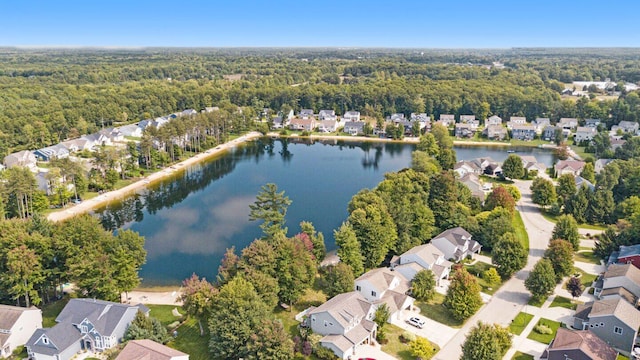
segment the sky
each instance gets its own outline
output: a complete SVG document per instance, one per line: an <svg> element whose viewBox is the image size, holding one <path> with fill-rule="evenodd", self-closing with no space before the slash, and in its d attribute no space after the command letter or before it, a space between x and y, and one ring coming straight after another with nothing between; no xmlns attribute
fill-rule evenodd
<svg viewBox="0 0 640 360"><path fill-rule="evenodd" d="M521 47L640 47L640 27L637 20L640 9L640 0L582 0L578 1L546 0L388 0L317 0L180 0L0 0L0 46L182 47L384 47L417 48L498 48Z"/></svg>

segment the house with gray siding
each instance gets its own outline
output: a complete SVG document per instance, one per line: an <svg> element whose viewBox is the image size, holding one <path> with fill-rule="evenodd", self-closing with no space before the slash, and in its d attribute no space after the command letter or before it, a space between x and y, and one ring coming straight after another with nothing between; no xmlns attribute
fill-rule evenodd
<svg viewBox="0 0 640 360"><path fill-rule="evenodd" d="M345 124L342 131L349 134L354 136L359 135L363 135L364 133L364 128L365 122L361 121L349 121L345 123Z"/></svg>
<svg viewBox="0 0 640 360"><path fill-rule="evenodd" d="M479 243L472 239L472 235L460 226L455 228L449 229L433 237L430 243L432 244L442 252L447 259L455 261L460 261L468 257L473 259L473 255L479 253L481 249L481 245Z"/></svg>
<svg viewBox="0 0 640 360"><path fill-rule="evenodd" d="M597 129L594 127L590 127L587 126L583 127L578 127L576 132L574 136L574 143L579 144L584 141L591 141L597 133Z"/></svg>
<svg viewBox="0 0 640 360"><path fill-rule="evenodd" d="M617 125L613 125L611 129L611 131L615 133L619 130L624 133L629 133L634 134L638 133L638 131L640 126L637 122L627 121L620 121Z"/></svg>
<svg viewBox="0 0 640 360"><path fill-rule="evenodd" d="M346 122L353 121L358 122L356 121L360 121L360 112L356 111L346 111L342 117L342 120Z"/></svg>
<svg viewBox="0 0 640 360"><path fill-rule="evenodd" d="M513 139L524 140L533 140L536 135L536 130L534 125L528 124L514 124L511 129Z"/></svg>
<svg viewBox="0 0 640 360"><path fill-rule="evenodd" d="M32 169L36 168L37 159L33 152L24 150L26 151L21 151L7 155L3 160L3 162L6 168L17 167L26 167Z"/></svg>
<svg viewBox="0 0 640 360"><path fill-rule="evenodd" d="M623 288L634 295L636 298L640 298L640 269L631 263L626 264L611 264L607 269L607 271L598 278L594 285L594 295L601 298L603 290L618 288Z"/></svg>
<svg viewBox="0 0 640 360"><path fill-rule="evenodd" d="M451 114L440 114L439 119L440 124L441 124L446 127L448 127L455 124L455 115Z"/></svg>
<svg viewBox="0 0 640 360"><path fill-rule="evenodd" d="M483 134L487 136L487 138L494 140L503 140L507 138L507 129L501 125L490 125L485 128Z"/></svg>
<svg viewBox="0 0 640 360"><path fill-rule="evenodd" d="M472 138L475 133L475 132L470 124L462 123L457 123L459 124L455 124L455 136L459 138Z"/></svg>

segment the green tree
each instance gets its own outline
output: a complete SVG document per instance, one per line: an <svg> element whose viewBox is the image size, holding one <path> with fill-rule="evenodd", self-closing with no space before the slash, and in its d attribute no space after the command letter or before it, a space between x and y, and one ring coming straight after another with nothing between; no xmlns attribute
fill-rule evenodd
<svg viewBox="0 0 640 360"><path fill-rule="evenodd" d="M440 166L438 162L434 158L429 156L425 151L417 151L412 152L412 157L411 168L417 172L425 173L428 176L432 176L440 171Z"/></svg>
<svg viewBox="0 0 640 360"><path fill-rule="evenodd" d="M249 218L251 221L262 220L261 228L267 238L272 238L278 232L282 231L286 234L286 229L284 229L286 212L291 201L288 197L284 195L284 191L278 192L277 184L269 183L262 186L258 194L254 203L250 205L250 213Z"/></svg>
<svg viewBox="0 0 640 360"><path fill-rule="evenodd" d="M326 254L326 247L324 239L324 235L320 232L316 232L315 228L311 222L304 221L300 223L301 232L308 235L313 245L313 249L312 252L317 263L319 264L325 258Z"/></svg>
<svg viewBox="0 0 640 360"><path fill-rule="evenodd" d="M477 214L476 217L478 224L477 230L472 231L473 235L480 244L487 249L493 249L495 241L500 238L503 234L514 231L512 219L513 216L511 212L501 207L497 207L490 212L485 212Z"/></svg>
<svg viewBox="0 0 640 360"><path fill-rule="evenodd" d="M581 177L593 183L595 182L595 175L594 166L592 162L587 162L583 168L582 172L580 174Z"/></svg>
<svg viewBox="0 0 640 360"><path fill-rule="evenodd" d="M240 259L235 253L235 248L233 245L231 248L227 248L224 255L218 268L218 274L216 280L218 286L223 285L232 279L238 273L239 269Z"/></svg>
<svg viewBox="0 0 640 360"><path fill-rule="evenodd" d="M564 203L572 196L577 192L577 189L574 176L571 174L564 174L559 177L557 181L556 192L559 199Z"/></svg>
<svg viewBox="0 0 640 360"><path fill-rule="evenodd" d="M539 261L535 265L529 276L525 281L525 287L531 292L532 296L535 300L540 300L549 296L553 291L556 285L556 277L551 262L547 259L544 258Z"/></svg>
<svg viewBox="0 0 640 360"><path fill-rule="evenodd" d="M356 234L350 224L344 222L339 229L334 231L334 238L336 242L338 256L341 261L350 266L353 271L354 276L360 276L364 271L364 258L361 252L360 245L356 237Z"/></svg>
<svg viewBox="0 0 640 360"><path fill-rule="evenodd" d="M183 288L182 295L181 293L182 308L186 311L187 315L195 317L198 321L200 328L200 335L204 336L204 330L202 324L202 320L206 320L210 312L212 300L217 293L217 289L204 278L200 279L194 272L190 278L183 280L182 284Z"/></svg>
<svg viewBox="0 0 640 360"><path fill-rule="evenodd" d="M339 294L351 291L353 290L354 278L353 271L350 266L343 262L336 263L338 264L327 266L324 270L323 282L324 284L323 288L327 295L327 296L331 298Z"/></svg>
<svg viewBox="0 0 640 360"><path fill-rule="evenodd" d="M584 184L578 191L567 199L565 203L565 207L564 212L567 214L571 214L577 222L582 223L586 222L587 213L590 201L593 196L592 191Z"/></svg>
<svg viewBox="0 0 640 360"><path fill-rule="evenodd" d="M544 208L551 205L556 203L557 199L555 187L551 181L540 177L536 177L533 182L530 188L532 191L532 201L536 204L540 205Z"/></svg>
<svg viewBox="0 0 640 360"><path fill-rule="evenodd" d="M254 360L286 360L294 358L294 344L285 328L280 320L263 320L256 330L256 333L250 336L250 340L247 344L247 350L248 354L246 358Z"/></svg>
<svg viewBox="0 0 640 360"><path fill-rule="evenodd" d="M163 344L171 340L166 327L164 327L158 319L153 317L148 317L140 311L138 311L134 319L126 330L124 337L127 340L134 340L147 339Z"/></svg>
<svg viewBox="0 0 640 360"><path fill-rule="evenodd" d="M527 260L527 251L515 237L514 233L508 232L500 237L492 250L492 261L497 267L497 272L504 278L510 277L519 270L523 268Z"/></svg>
<svg viewBox="0 0 640 360"><path fill-rule="evenodd" d="M579 238L578 225L575 219L570 215L561 215L557 220L556 224L553 229L552 238L557 239L561 239L569 242L572 246L575 252L579 249Z"/></svg>
<svg viewBox="0 0 640 360"><path fill-rule="evenodd" d="M417 272L411 282L411 293L414 298L421 301L429 301L434 297L435 293L435 276L432 271L427 269Z"/></svg>
<svg viewBox="0 0 640 360"><path fill-rule="evenodd" d="M568 242L563 240L557 239L551 241L544 255L545 258L549 259L553 267L556 279L556 282L560 282L562 278L569 275L573 269L574 259L573 246Z"/></svg>
<svg viewBox="0 0 640 360"><path fill-rule="evenodd" d="M462 346L462 353L461 360L497 360L502 359L511 346L512 342L511 335L507 329L497 325L491 325L480 322L471 330Z"/></svg>
<svg viewBox="0 0 640 360"><path fill-rule="evenodd" d="M250 356L250 350L248 346L252 337L261 326L270 310L257 293L251 284L241 277L236 277L221 287L219 293L212 299L210 315L208 320L211 337L209 347L213 359L226 359Z"/></svg>
<svg viewBox="0 0 640 360"><path fill-rule="evenodd" d="M515 209L515 201L511 194L505 188L497 185L487 197L485 201L485 210L490 211L498 207L502 207L512 213Z"/></svg>
<svg viewBox="0 0 640 360"><path fill-rule="evenodd" d="M411 355L419 359L427 360L432 358L435 353L435 349L433 345L426 339L421 337L416 337L416 339L410 342L409 346L411 350Z"/></svg>
<svg viewBox="0 0 640 360"><path fill-rule="evenodd" d="M501 279L496 269L492 267L487 270L483 272L482 277L486 282L492 286L494 286L500 284Z"/></svg>
<svg viewBox="0 0 640 360"><path fill-rule="evenodd" d="M453 275L443 304L451 313L456 320L464 320L472 316L482 305L482 300L480 294L480 287L475 278L463 267L459 267L455 271Z"/></svg>
<svg viewBox="0 0 640 360"><path fill-rule="evenodd" d="M515 179L520 179L524 177L525 171L523 165L522 160L519 156L511 153L503 163L502 167L503 175L508 178Z"/></svg>
<svg viewBox="0 0 640 360"><path fill-rule="evenodd" d="M9 250L6 254L6 271L0 277L0 282L7 293L20 304L19 298L24 298L26 308L31 307L32 304L39 305L42 300L38 292L37 286L44 281L44 277L42 270L41 259L35 251L23 244Z"/></svg>
<svg viewBox="0 0 640 360"><path fill-rule="evenodd" d="M574 276L572 276L567 282L567 290L569 291L573 298L576 298L582 295L583 291L584 291L584 287L580 279Z"/></svg>
<svg viewBox="0 0 640 360"><path fill-rule="evenodd" d="M310 288L316 275L317 271L316 264L307 248L296 237L290 238L276 239L276 277L280 290L278 294L279 300L287 304L292 304L296 302L307 288Z"/></svg>
<svg viewBox="0 0 640 360"><path fill-rule="evenodd" d="M458 191L457 191L455 179L453 175L450 171L445 171L432 176L429 199L429 207L431 208L434 215L436 227L440 229L447 229L455 226L454 221L455 217Z"/></svg>
<svg viewBox="0 0 640 360"><path fill-rule="evenodd" d="M416 148L419 151L425 152L428 156L436 157L439 153L440 149L435 137L433 133L424 133L420 138L420 140Z"/></svg>

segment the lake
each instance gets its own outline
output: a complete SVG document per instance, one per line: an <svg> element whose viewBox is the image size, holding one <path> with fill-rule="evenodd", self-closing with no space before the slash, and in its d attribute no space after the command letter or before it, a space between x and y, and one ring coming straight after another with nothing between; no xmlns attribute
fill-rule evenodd
<svg viewBox="0 0 640 360"><path fill-rule="evenodd" d="M249 207L262 185L272 182L293 201L286 216L289 236L298 234L300 221L311 221L318 231L323 232L328 251L335 249L333 233L347 217L347 205L353 195L362 189L376 186L387 172L397 171L410 165L411 153L415 148L413 144L334 141L278 140L265 138L237 147L220 157L185 169L172 177L153 184L147 190L95 212L106 228L114 230L120 228L131 229L146 237L147 262L140 271L144 286L175 285L193 273L214 280L222 256L227 248L235 246L237 253L262 234L257 224L248 220ZM456 147L458 160L467 160L479 157L489 157L501 162L509 155L504 147ZM538 160L550 166L555 159L549 150L534 148L511 148L518 153L535 155Z"/></svg>

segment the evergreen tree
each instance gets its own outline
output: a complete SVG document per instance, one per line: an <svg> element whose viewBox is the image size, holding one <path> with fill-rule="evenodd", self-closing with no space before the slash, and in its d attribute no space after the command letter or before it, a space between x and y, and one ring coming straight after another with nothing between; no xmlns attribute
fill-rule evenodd
<svg viewBox="0 0 640 360"><path fill-rule="evenodd" d="M357 239L354 231L350 224L344 222L339 229L334 231L334 238L336 242L336 246L338 247L337 254L341 261L351 267L352 270L355 277L360 276L364 271L364 258L361 252L360 245Z"/></svg>
<svg viewBox="0 0 640 360"><path fill-rule="evenodd" d="M285 223L285 218L288 207L291 203L290 199L284 195L284 191L278 192L277 184L269 183L262 186L258 194L254 203L250 205L250 213L249 218L251 221L262 220L260 227L267 238L272 238L278 232L287 232L284 227Z"/></svg>

